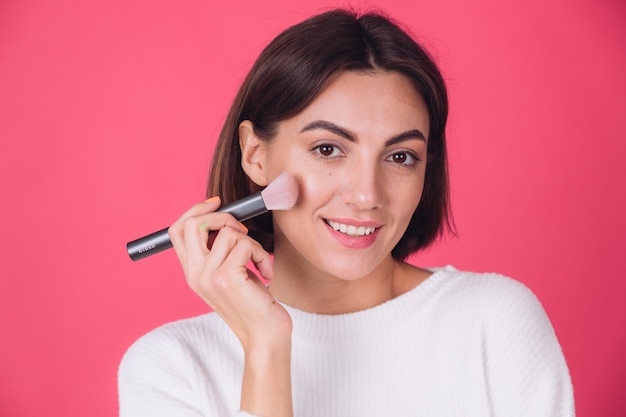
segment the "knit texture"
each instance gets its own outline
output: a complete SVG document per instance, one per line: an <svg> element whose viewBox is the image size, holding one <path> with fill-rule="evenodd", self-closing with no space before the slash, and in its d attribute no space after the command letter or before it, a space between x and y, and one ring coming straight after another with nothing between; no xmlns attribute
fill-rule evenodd
<svg viewBox="0 0 626 417"><path fill-rule="evenodd" d="M566 363L550 322L536 297L520 283L500 275L463 272L447 267L437 271L416 288L388 302L364 311L340 315L323 315L307 313L286 305L294 326L292 340L292 381L294 417L464 416L549 417L574 416L573 390ZM168 324L148 333L133 344L124 357L119 370L120 417L253 416L238 410L243 370L243 351L236 337L216 313L209 314ZM272 390L272 381L267 381L267 389Z"/></svg>

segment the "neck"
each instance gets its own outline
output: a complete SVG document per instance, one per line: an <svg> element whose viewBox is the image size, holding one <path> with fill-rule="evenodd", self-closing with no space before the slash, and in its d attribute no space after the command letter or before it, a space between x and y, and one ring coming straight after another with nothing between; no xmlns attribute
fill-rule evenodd
<svg viewBox="0 0 626 417"><path fill-rule="evenodd" d="M312 268L303 267L303 262L287 262L280 253L276 253L274 260L274 277L270 283L270 292L280 301L304 311L322 314L338 314L349 313L364 310L383 303L409 290L426 278L422 275L420 280L416 281L415 273L409 273L409 270L420 271L402 262L394 260L391 256L383 261L376 269L365 276L351 280L346 280L326 274Z"/></svg>

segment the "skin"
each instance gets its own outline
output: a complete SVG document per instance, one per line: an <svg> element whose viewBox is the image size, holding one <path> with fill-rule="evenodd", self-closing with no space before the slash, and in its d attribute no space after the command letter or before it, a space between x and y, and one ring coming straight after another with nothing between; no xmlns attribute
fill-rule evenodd
<svg viewBox="0 0 626 417"><path fill-rule="evenodd" d="M242 343L245 355L241 409L259 415L292 416L290 363L292 323L290 317L276 299L306 311L328 314L350 313L378 305L412 289L428 277L429 272L392 259L391 251L403 234L421 197L427 156L428 114L424 101L404 76L393 72L346 72L335 75L315 100L299 114L280 123L277 136L266 143L256 136L251 121L243 121L239 128L243 170L258 185L266 185L283 172L289 172L299 180L298 204L291 210L273 213L275 242L274 263L259 244L246 235L247 230L229 214L213 212L221 205L218 198L191 207L170 229L170 236L190 287L227 322ZM374 232L366 236L350 236L332 228L328 221L337 228L341 224L356 227L346 232ZM269 289L245 266L251 260L262 276L271 282ZM211 248L207 249L207 230L219 231Z"/></svg>

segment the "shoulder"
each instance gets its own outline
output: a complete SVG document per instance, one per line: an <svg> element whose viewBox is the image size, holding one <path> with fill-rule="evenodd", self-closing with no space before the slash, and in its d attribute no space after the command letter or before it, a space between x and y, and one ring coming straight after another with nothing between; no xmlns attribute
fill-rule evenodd
<svg viewBox="0 0 626 417"><path fill-rule="evenodd" d="M238 345L235 337L225 323L214 312L204 315L172 322L159 327L142 336L132 344L123 357L120 366L120 375L133 374L149 375L158 370L176 369L183 371L196 365L194 361L205 360L206 356L221 350L236 350Z"/></svg>
<svg viewBox="0 0 626 417"><path fill-rule="evenodd" d="M481 329L481 333L493 336L515 333L519 335L534 333L538 331L547 337L554 338L552 326L539 299L527 286L509 277L495 273L482 273L461 271L449 266L444 268L437 269L429 279L431 283L430 301L442 317L447 317L457 322L461 320Z"/></svg>
<svg viewBox="0 0 626 417"><path fill-rule="evenodd" d="M562 353L553 327L542 305L534 293L528 287L513 279L496 273L480 273L459 271L449 266L435 273L439 275L442 298L447 309L455 310L455 317L467 323L472 322L475 330L479 333L486 352L490 355L508 355L512 352L516 352L517 360L524 355L524 350L529 362L533 358L551 358L561 362Z"/></svg>
<svg viewBox="0 0 626 417"><path fill-rule="evenodd" d="M152 330L133 343L122 358L118 371L118 388L120 415L127 416L149 416L216 415L225 415L227 409L236 409L237 395L243 367L243 352L237 338L219 316L215 313L210 313L201 316L169 323Z"/></svg>
<svg viewBox="0 0 626 417"><path fill-rule="evenodd" d="M496 273L483 273L458 270L451 266L435 269L431 278L434 282L437 292L454 302L461 302L462 306L467 303L491 309L508 309L512 307L534 309L542 309L537 297L528 287L515 279Z"/></svg>
<svg viewBox="0 0 626 417"><path fill-rule="evenodd" d="M188 415L180 410L200 410L207 397L220 383L235 387L231 380L240 377L236 370L242 368L242 349L236 337L219 316L215 312L204 315L169 323L152 330L133 343L122 358L118 371L118 390L120 409L120 415ZM198 397L198 392L204 393Z"/></svg>
<svg viewBox="0 0 626 417"><path fill-rule="evenodd" d="M529 288L514 279L498 274L458 271L450 266L436 271L431 278L435 278L446 309L457 309L454 313L455 323L464 323L462 330L479 336L482 365L495 415L554 416L573 416L573 392L568 368L559 343L551 323L539 300Z"/></svg>
<svg viewBox="0 0 626 417"><path fill-rule="evenodd" d="M184 345L191 341L198 339L203 339L211 335L220 335L223 331L219 318L215 313L210 313L204 315L175 321L160 326L143 335L130 347L129 352L139 351L143 353L151 350L155 348L175 348L179 345Z"/></svg>
<svg viewBox="0 0 626 417"><path fill-rule="evenodd" d="M493 272L476 272L459 270L449 265L444 267L430 269L433 273L432 278L438 278L454 286L461 286L465 289L473 289L481 292L504 293L525 293L529 292L528 288L520 282L516 280L501 274Z"/></svg>

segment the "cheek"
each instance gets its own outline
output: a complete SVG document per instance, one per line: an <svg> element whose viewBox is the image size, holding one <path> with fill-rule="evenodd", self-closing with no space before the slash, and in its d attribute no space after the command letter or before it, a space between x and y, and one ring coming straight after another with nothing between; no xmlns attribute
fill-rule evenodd
<svg viewBox="0 0 626 417"><path fill-rule="evenodd" d="M411 194L412 198L413 197L412 201L416 209L422 198L423 194L424 186L423 176L421 180L421 182L420 180L415 188Z"/></svg>
<svg viewBox="0 0 626 417"><path fill-rule="evenodd" d="M402 216L407 226L420 201L419 194L417 193L412 195L407 195L406 200L402 204L402 211L403 215Z"/></svg>
<svg viewBox="0 0 626 417"><path fill-rule="evenodd" d="M410 186L404 187L402 190L396 189L392 192L392 198L397 209L401 214L402 221L408 226L408 224L413 214L421 201L423 189L423 182L413 182Z"/></svg>
<svg viewBox="0 0 626 417"><path fill-rule="evenodd" d="M298 205L306 206L307 205L314 205L326 202L333 196L336 191L334 184L337 184L337 178L330 172L319 170L316 172L309 172L304 176L299 179L299 193Z"/></svg>
<svg viewBox="0 0 626 417"><path fill-rule="evenodd" d="M298 197L296 205L292 209L285 211L278 211L274 212L275 223L281 228L285 230L291 229L300 230L304 225L305 218L311 218L315 217L318 209L323 206L332 199L335 191L332 186L334 180L333 176L325 174L306 172L296 176L298 184Z"/></svg>

